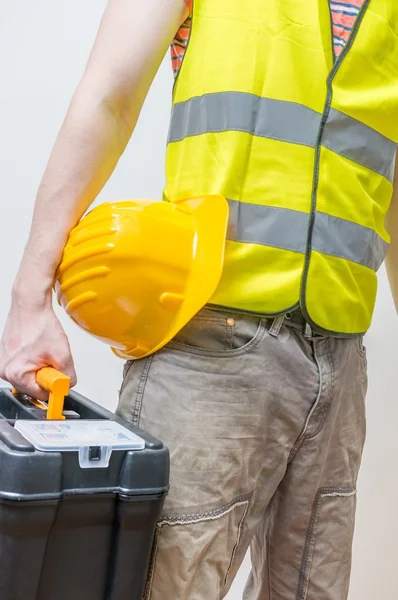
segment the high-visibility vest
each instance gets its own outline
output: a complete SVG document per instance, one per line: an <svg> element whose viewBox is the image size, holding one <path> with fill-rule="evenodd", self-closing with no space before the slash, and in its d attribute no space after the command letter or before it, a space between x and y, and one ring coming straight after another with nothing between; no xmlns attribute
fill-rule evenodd
<svg viewBox="0 0 398 600"><path fill-rule="evenodd" d="M186 54L174 88L172 116L167 150L165 199L175 199L217 192L227 198L231 209L223 279L210 304L263 315L280 315L300 306L307 320L318 330L337 335L363 334L370 326L377 288L376 272L385 258L389 241L384 222L391 199L398 131L398 2L394 0L366 0L346 47L335 61L333 49L329 0L194 0L191 36Z"/></svg>

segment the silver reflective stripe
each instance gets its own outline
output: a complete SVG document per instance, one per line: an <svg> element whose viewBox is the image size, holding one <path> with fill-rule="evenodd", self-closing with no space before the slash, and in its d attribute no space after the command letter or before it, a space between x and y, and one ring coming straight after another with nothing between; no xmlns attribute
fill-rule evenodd
<svg viewBox="0 0 398 600"><path fill-rule="evenodd" d="M309 223L309 214L297 211L278 208L274 207L243 203L229 200L230 214L228 231L227 235L228 239L233 241L271 246L304 254L306 250L306 242Z"/></svg>
<svg viewBox="0 0 398 600"><path fill-rule="evenodd" d="M345 114L332 108L329 114L328 120L325 126L322 145L338 154L364 166L382 175L391 181L393 180L395 163L396 145L393 141L387 138L375 130Z"/></svg>
<svg viewBox="0 0 398 600"><path fill-rule="evenodd" d="M169 142L177 142L189 137L209 133L232 131L238 131L254 135L307 146L315 147L321 119L321 115L305 106L295 103L260 97L252 94L236 92L222 92L192 98L187 101L175 104L172 113L169 137Z"/></svg>
<svg viewBox="0 0 398 600"><path fill-rule="evenodd" d="M322 118L321 114L301 104L260 97L249 93L233 92L222 92L195 97L174 105L172 112L168 143L178 142L188 137L217 132L238 131L253 135L307 146L315 148ZM393 177L396 149L396 143L359 121L334 109L330 109L328 120L325 126L321 144L332 151L372 170L392 181Z"/></svg>
<svg viewBox="0 0 398 600"><path fill-rule="evenodd" d="M288 250L305 255L309 222L309 215L305 213L288 209L237 202L229 199L230 213L229 226L227 236L229 240L244 243L250 243ZM316 211L312 242L312 249L325 254L345 259L368 267L375 271L380 267L386 255L388 244L375 232L368 228L340 218L335 217Z"/></svg>
<svg viewBox="0 0 398 600"><path fill-rule="evenodd" d="M312 248L322 253L346 259L368 267L375 271L378 270L385 258L388 248L388 244L372 229L320 212L316 212L312 243Z"/></svg>

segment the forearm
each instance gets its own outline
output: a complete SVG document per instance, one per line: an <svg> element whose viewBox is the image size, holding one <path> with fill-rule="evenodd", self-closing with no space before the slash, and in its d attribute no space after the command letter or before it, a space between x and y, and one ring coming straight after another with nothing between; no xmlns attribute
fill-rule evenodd
<svg viewBox="0 0 398 600"><path fill-rule="evenodd" d="M35 295L44 296L51 288L54 274L69 232L93 201L111 174L129 139L133 125L129 128L103 103L93 107L89 100L80 100L77 96L72 104L57 140L38 192L30 234L21 265L14 287L14 294L24 294L25 290L36 290Z"/></svg>
<svg viewBox="0 0 398 600"><path fill-rule="evenodd" d="M96 197L112 173L132 134L146 95L167 48L180 24L187 14L187 8L184 0L148 0L144 3L140 0L110 0L83 78L76 92L56 142L38 192L30 235L19 271L14 286L14 298L22 297L23 301L36 302L48 301L55 271L60 260L62 251L70 231Z"/></svg>

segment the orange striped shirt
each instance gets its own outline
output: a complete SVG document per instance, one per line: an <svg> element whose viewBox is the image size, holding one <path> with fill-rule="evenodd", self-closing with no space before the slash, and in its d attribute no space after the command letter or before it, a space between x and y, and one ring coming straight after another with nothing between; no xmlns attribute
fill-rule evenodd
<svg viewBox="0 0 398 600"><path fill-rule="evenodd" d="M187 47L191 29L192 21L192 16L191 16L193 0L185 0L187 5L190 10L190 16L186 20L181 26L171 46L171 53L173 72L176 77L181 66L184 55Z"/></svg>
<svg viewBox="0 0 398 600"><path fill-rule="evenodd" d="M336 58L340 55L350 36L361 8L365 0L330 0L330 4L333 27L333 44Z"/></svg>

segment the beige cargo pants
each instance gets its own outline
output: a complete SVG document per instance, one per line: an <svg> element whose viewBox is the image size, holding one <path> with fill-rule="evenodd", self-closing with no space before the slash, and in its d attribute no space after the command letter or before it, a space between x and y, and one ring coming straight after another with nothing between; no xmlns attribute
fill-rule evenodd
<svg viewBox="0 0 398 600"><path fill-rule="evenodd" d="M225 597L249 547L251 548L252 570L243 596L244 600L346 600L348 593L356 499L356 484L365 435L366 358L361 339L336 339L313 335L298 313L287 319L269 320L203 310L166 348L149 358L126 365L118 412L123 417L162 439L169 448L171 456L171 485L163 516L158 524L152 562L144 598L149 600L217 600Z"/></svg>

